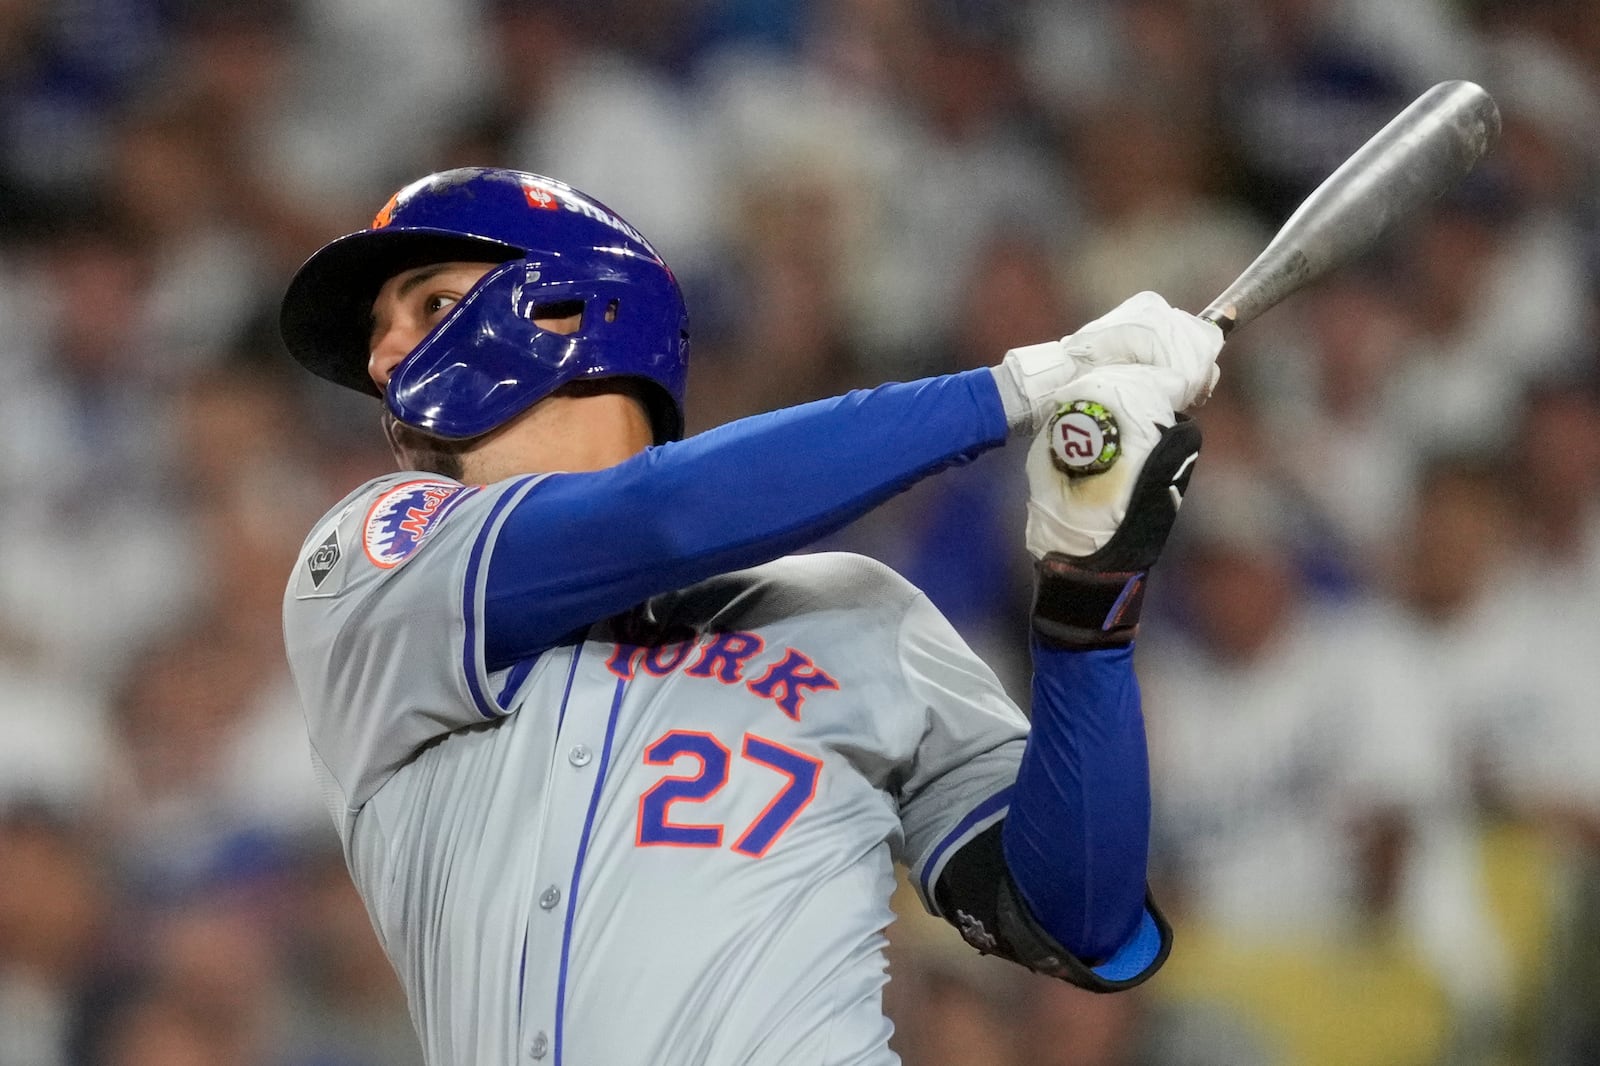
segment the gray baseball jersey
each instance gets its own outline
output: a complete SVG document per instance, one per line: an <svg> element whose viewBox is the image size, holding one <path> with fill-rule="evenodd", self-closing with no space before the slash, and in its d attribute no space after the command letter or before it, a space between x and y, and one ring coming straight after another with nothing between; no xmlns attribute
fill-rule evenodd
<svg viewBox="0 0 1600 1066"><path fill-rule="evenodd" d="M352 874L403 984L430 1065L541 1061L576 1064L894 1064L881 1003L894 859L904 862L926 904L945 859L1004 814L1028 725L997 680L921 593L879 563L844 554L800 555L705 581L594 625L532 659L492 672L484 661L482 616L488 556L506 513L539 479L468 488L430 475L398 474L372 481L335 507L308 538L285 598L285 639L319 774Z"/></svg>

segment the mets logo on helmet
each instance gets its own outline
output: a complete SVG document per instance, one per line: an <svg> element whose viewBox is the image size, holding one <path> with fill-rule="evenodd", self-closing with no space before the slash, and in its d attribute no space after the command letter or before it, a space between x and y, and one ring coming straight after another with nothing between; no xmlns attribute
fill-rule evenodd
<svg viewBox="0 0 1600 1066"><path fill-rule="evenodd" d="M388 226L392 220L394 212L398 206L402 192L396 192L387 201L374 218L369 228L378 229Z"/></svg>
<svg viewBox="0 0 1600 1066"><path fill-rule="evenodd" d="M447 481L415 480L402 483L383 492L368 509L363 529L363 545L368 559L381 569L393 568L415 553L429 533L438 526L447 513L478 490Z"/></svg>

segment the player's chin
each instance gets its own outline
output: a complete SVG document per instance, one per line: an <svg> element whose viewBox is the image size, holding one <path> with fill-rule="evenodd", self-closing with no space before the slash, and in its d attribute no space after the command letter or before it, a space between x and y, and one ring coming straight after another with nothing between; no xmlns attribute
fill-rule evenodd
<svg viewBox="0 0 1600 1066"><path fill-rule="evenodd" d="M381 412L381 425L399 469L434 473L458 481L462 480L464 475L463 455L475 444L476 440L448 441L430 435L398 420L385 406Z"/></svg>

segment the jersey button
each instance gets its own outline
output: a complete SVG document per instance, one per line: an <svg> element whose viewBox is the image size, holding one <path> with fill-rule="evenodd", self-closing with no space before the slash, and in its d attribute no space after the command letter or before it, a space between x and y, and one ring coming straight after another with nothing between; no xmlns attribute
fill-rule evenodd
<svg viewBox="0 0 1600 1066"><path fill-rule="evenodd" d="M578 744L571 749L568 757L571 764L576 767L587 766L592 759L592 752L586 745Z"/></svg>
<svg viewBox="0 0 1600 1066"><path fill-rule="evenodd" d="M547 910L553 909L559 901L561 896L560 890L553 885L546 888L540 896L538 901L541 908Z"/></svg>
<svg viewBox="0 0 1600 1066"><path fill-rule="evenodd" d="M535 1059L540 1059L544 1058L548 1050L548 1040L546 1035L542 1030L533 1037L530 1047L530 1055Z"/></svg>

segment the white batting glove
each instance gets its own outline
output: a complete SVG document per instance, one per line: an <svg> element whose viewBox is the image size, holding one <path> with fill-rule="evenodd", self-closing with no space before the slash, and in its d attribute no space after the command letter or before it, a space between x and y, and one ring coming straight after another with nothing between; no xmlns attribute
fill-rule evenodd
<svg viewBox="0 0 1600 1066"><path fill-rule="evenodd" d="M1184 397L1183 381L1174 371L1151 366L1121 365L1096 368L1079 375L1062 394L1063 401L1088 400L1104 406L1116 420L1121 452L1112 467L1100 473L1068 477L1052 460L1052 426L1036 434L1026 460L1029 494L1025 539L1028 551L1037 560L1052 552L1075 557L1087 556L1105 546L1126 517L1135 482L1163 430L1176 422L1174 396Z"/></svg>
<svg viewBox="0 0 1600 1066"><path fill-rule="evenodd" d="M1218 326L1171 306L1155 292L1141 292L1063 339L1008 351L995 372L1013 432L1035 434L1056 410L1067 386L1090 369L1123 365L1140 365L1169 371L1166 382L1174 412L1205 402L1219 377L1216 361L1225 337Z"/></svg>

